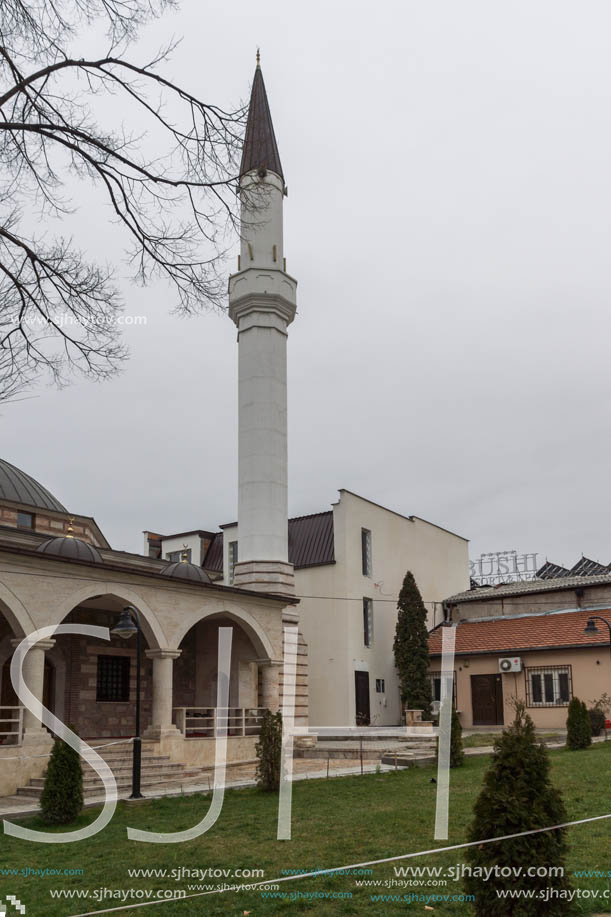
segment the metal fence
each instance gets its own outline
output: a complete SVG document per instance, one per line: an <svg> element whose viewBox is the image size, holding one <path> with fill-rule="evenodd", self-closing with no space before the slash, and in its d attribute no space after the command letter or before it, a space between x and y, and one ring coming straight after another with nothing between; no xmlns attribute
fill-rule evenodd
<svg viewBox="0 0 611 917"><path fill-rule="evenodd" d="M20 745L22 741L23 731L23 724L24 706L4 706L0 708L0 745Z"/></svg>
<svg viewBox="0 0 611 917"><path fill-rule="evenodd" d="M220 728L227 728L227 736L234 737L255 736L259 734L264 708L243 708L231 707L227 708L205 707L179 707L174 709L174 721L177 728L188 738L200 737L215 738L218 734Z"/></svg>

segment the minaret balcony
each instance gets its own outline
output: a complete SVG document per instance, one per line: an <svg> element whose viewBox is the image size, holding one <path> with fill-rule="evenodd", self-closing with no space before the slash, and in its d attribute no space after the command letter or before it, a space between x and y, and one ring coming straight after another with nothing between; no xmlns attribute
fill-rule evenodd
<svg viewBox="0 0 611 917"><path fill-rule="evenodd" d="M229 279L229 316L237 324L249 313L267 313L274 314L286 325L293 321L296 313L296 280L283 271L271 268L252 267L232 275Z"/></svg>

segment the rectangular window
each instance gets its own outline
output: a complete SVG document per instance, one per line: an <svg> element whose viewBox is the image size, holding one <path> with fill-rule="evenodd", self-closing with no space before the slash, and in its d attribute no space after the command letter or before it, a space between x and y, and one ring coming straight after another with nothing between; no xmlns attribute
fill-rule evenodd
<svg viewBox="0 0 611 917"><path fill-rule="evenodd" d="M533 673L531 676L532 694L532 698L533 702L539 704L543 702L541 675L537 673Z"/></svg>
<svg viewBox="0 0 611 917"><path fill-rule="evenodd" d="M541 706L567 706L572 696L572 672L571 665L565 666L525 667L526 701L528 707Z"/></svg>
<svg viewBox="0 0 611 917"><path fill-rule="evenodd" d="M435 672L430 674L431 686L431 696L433 702L441 702L441 672ZM457 695L456 672L453 672L453 702L456 707L457 705Z"/></svg>
<svg viewBox="0 0 611 917"><path fill-rule="evenodd" d="M34 529L34 515L30 513L24 512L17 512L17 527L27 529Z"/></svg>
<svg viewBox="0 0 611 917"><path fill-rule="evenodd" d="M130 656L122 656L100 655L97 659L97 682L96 701L101 702L128 702L130 693Z"/></svg>
<svg viewBox="0 0 611 917"><path fill-rule="evenodd" d="M373 643L373 600L369 598L363 598L363 622L364 644L367 647L372 647Z"/></svg>
<svg viewBox="0 0 611 917"><path fill-rule="evenodd" d="M361 531L362 565L362 572L364 576L372 576L372 556L371 531L363 528Z"/></svg>
<svg viewBox="0 0 611 917"><path fill-rule="evenodd" d="M166 559L171 562L179 562L184 561L190 563L192 554L190 547L189 549L184 549L177 551L170 552L166 554Z"/></svg>
<svg viewBox="0 0 611 917"><path fill-rule="evenodd" d="M231 541L228 546L228 584L230 585L234 583L235 575L235 569L238 559L238 541Z"/></svg>
<svg viewBox="0 0 611 917"><path fill-rule="evenodd" d="M378 678L375 683L376 685L376 693L385 693L385 679L382 679Z"/></svg>

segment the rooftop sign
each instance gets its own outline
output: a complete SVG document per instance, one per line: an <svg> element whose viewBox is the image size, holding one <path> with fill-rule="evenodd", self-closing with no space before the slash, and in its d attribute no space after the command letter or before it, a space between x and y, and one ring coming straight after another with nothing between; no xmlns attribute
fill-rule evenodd
<svg viewBox="0 0 611 917"><path fill-rule="evenodd" d="M470 561L470 577L479 585L484 586L497 584L532 580L536 578L536 572L538 568L536 553L529 553L519 554L514 550L484 553L476 560Z"/></svg>

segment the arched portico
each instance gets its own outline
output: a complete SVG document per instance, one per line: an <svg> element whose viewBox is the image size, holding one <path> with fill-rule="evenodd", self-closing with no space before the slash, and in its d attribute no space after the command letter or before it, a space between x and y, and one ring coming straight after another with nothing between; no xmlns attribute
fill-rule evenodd
<svg viewBox="0 0 611 917"><path fill-rule="evenodd" d="M179 646L180 654L174 665L173 690L173 719L187 739L214 737L219 722L227 722L230 737L251 737L258 733L258 724L263 708L278 709L278 661L274 656L274 647L270 636L254 615L239 607L215 608L205 611L181 631ZM219 630L228 627L232 628L232 644L228 710L217 708L218 660Z"/></svg>
<svg viewBox="0 0 611 917"><path fill-rule="evenodd" d="M53 712L63 711L63 721L73 726L84 739L132 737L135 729L135 702L137 659L137 643L135 637L126 641L112 632L125 605L134 605L138 610L142 630L144 655L142 661L140 694L142 722L144 728L151 724L153 703L153 663L146 652L159 650L159 641L164 639L161 628L149 606L135 590L98 585L77 590L60 607L65 613L58 623L82 626L92 625L107 629L109 640L83 633L58 634L54 637L55 645L47 655L56 666L66 659L65 677L56 677L52 703ZM63 675L60 667L56 675Z"/></svg>
<svg viewBox="0 0 611 917"><path fill-rule="evenodd" d="M123 584L103 583L97 583L76 589L62 600L55 612L55 616L58 623L65 619L77 606L84 606L91 601L105 598L111 604L113 609L118 612L127 605L132 605L138 609L140 616L142 631L148 645L152 648L159 648L167 645L167 641L162 627L157 617L140 592Z"/></svg>
<svg viewBox="0 0 611 917"><path fill-rule="evenodd" d="M246 634L252 643L258 658L271 661L275 658L274 648L269 636L265 630L253 615L245 609L237 606L232 606L225 609L214 608L210 609L202 609L201 613L193 615L188 622L181 622L182 626L174 636L174 641L178 647L189 631L199 623L211 619L223 619L229 624L234 624L240 627Z"/></svg>

